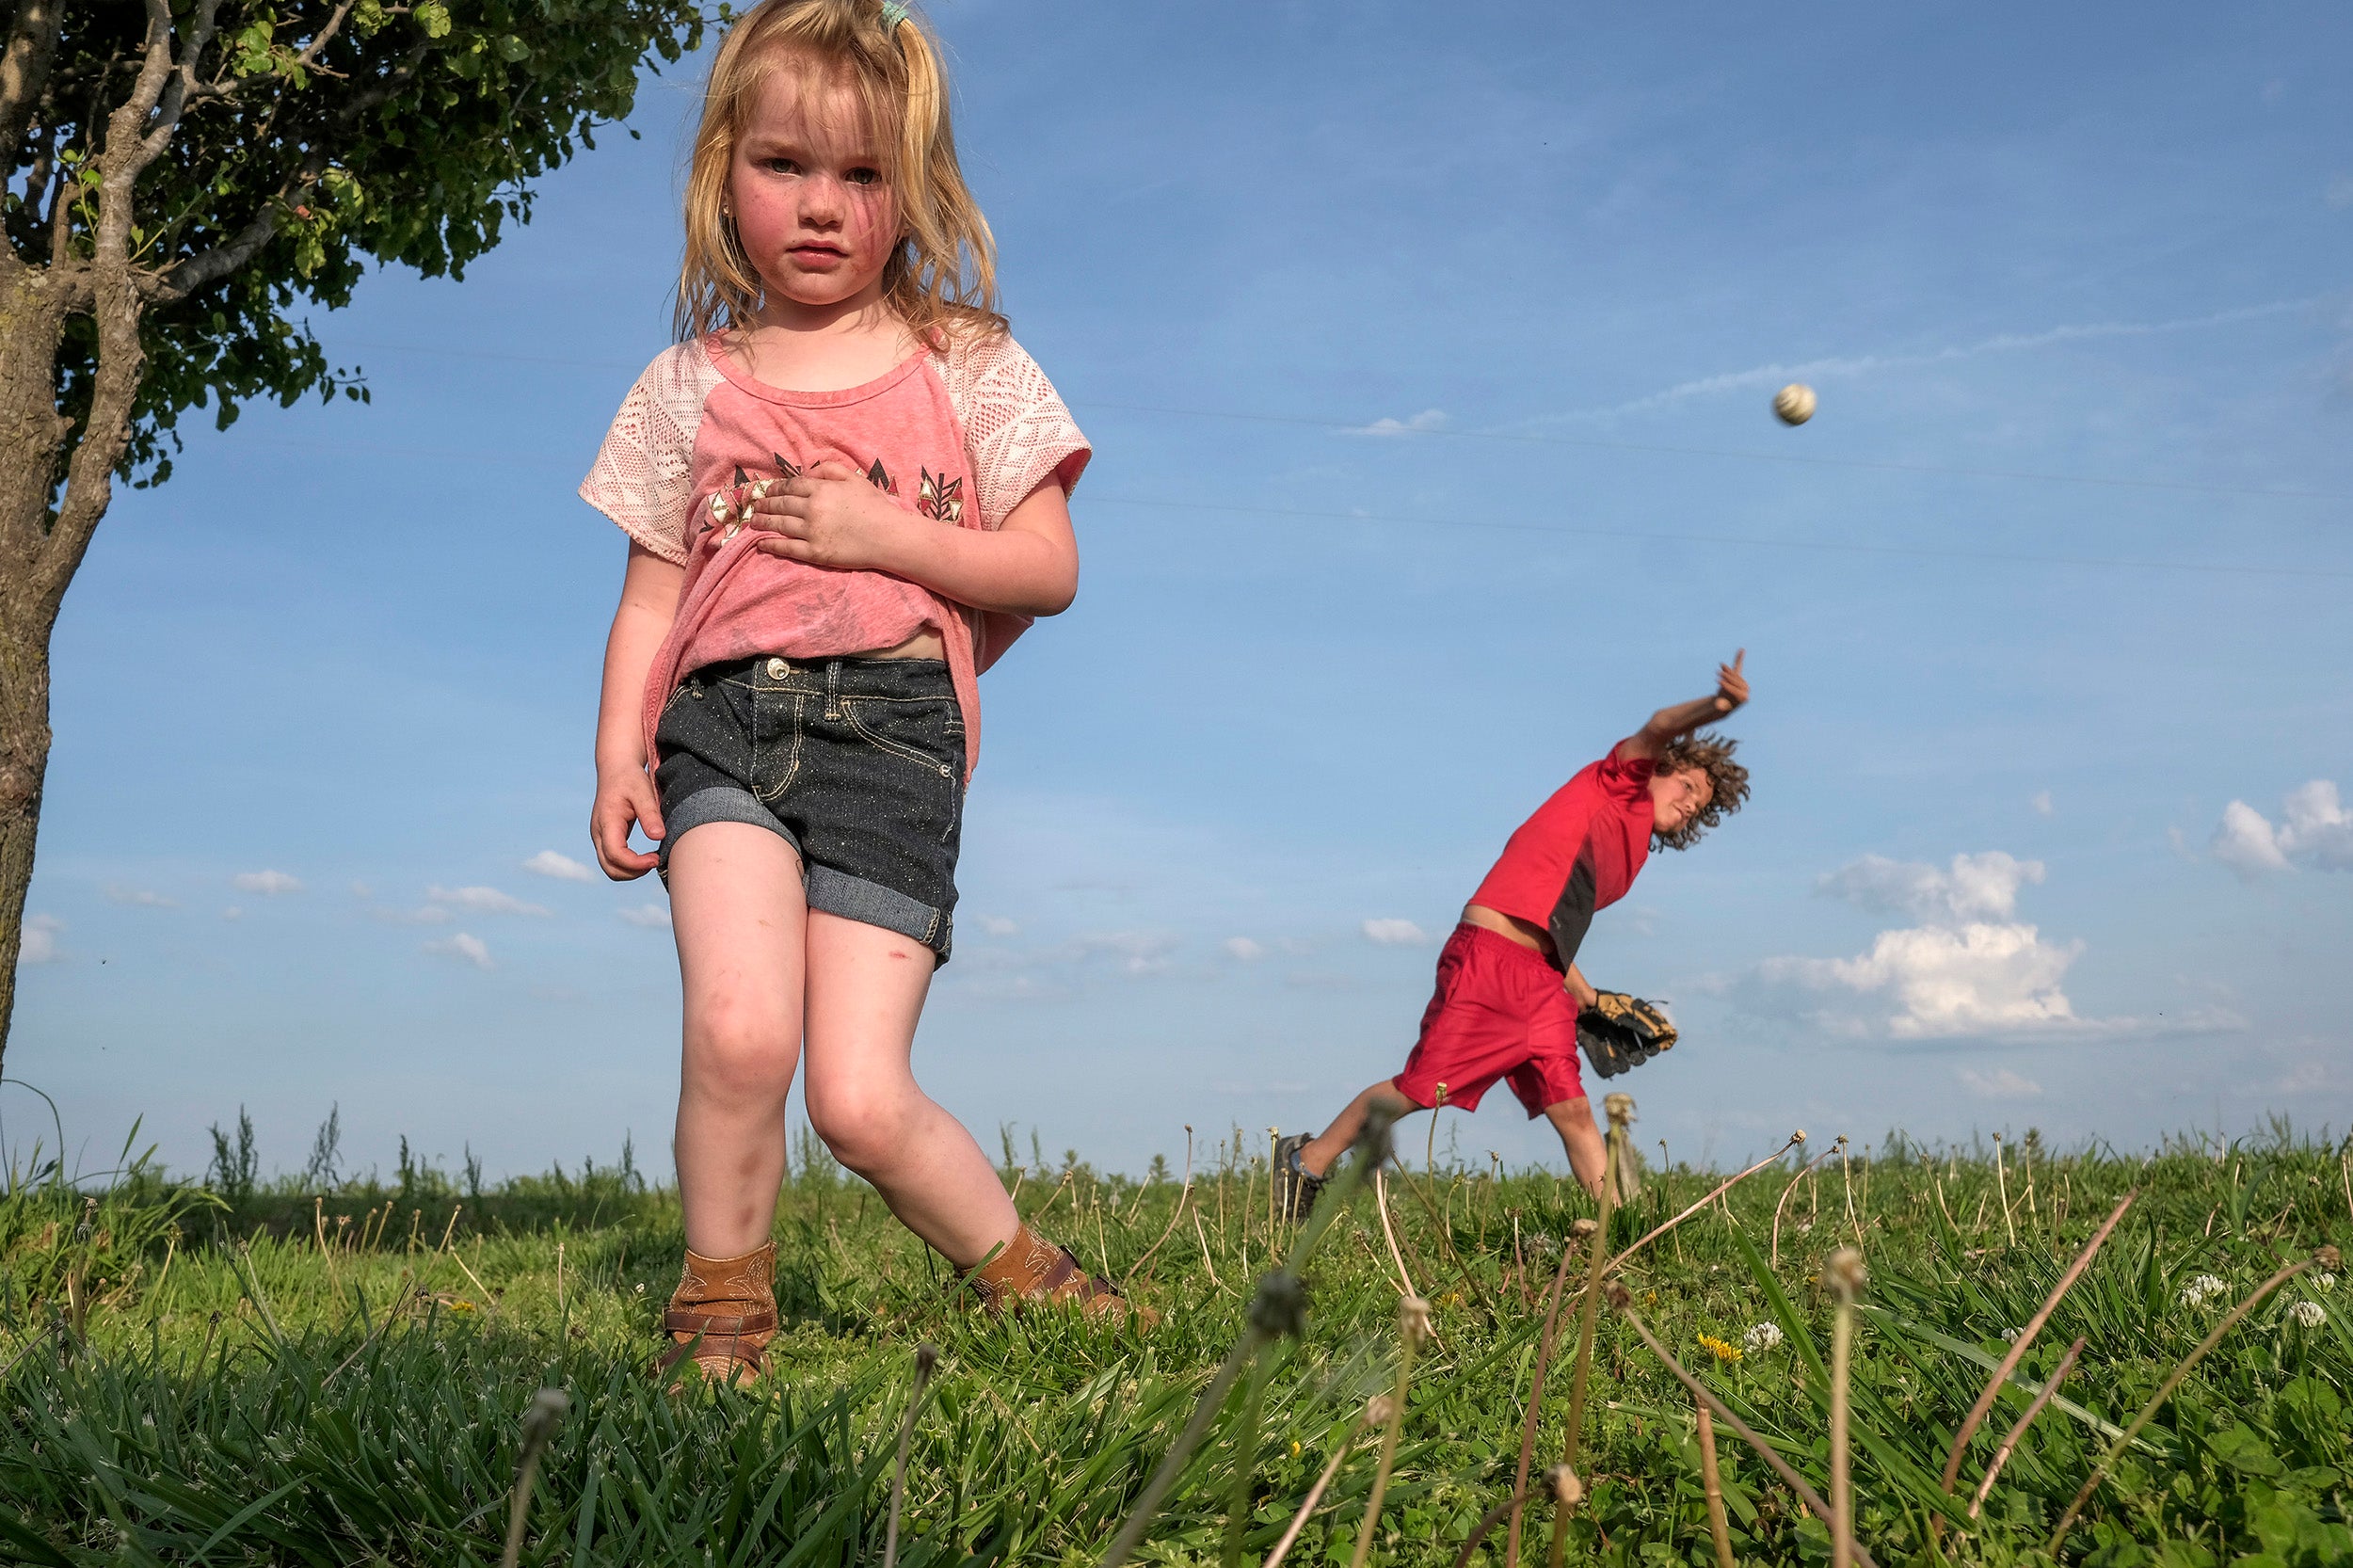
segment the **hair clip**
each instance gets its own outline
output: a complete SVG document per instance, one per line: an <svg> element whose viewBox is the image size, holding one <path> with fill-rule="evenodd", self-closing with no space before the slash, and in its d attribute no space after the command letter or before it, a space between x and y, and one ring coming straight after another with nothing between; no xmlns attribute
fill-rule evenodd
<svg viewBox="0 0 2353 1568"><path fill-rule="evenodd" d="M895 31L896 27L907 18L909 7L902 0L884 0L881 9L881 23L886 33Z"/></svg>

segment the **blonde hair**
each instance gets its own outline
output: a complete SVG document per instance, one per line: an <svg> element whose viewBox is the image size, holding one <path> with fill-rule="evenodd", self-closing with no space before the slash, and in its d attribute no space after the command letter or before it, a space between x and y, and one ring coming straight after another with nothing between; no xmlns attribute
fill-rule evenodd
<svg viewBox="0 0 2353 1568"><path fill-rule="evenodd" d="M781 68L847 75L869 125L881 143L902 232L882 275L884 302L920 341L937 345L951 329L1003 332L1006 323L997 309L994 236L961 174L954 151L946 79L936 41L915 17L880 0L763 0L737 21L721 44L712 68L687 179L684 204L685 242L677 295L674 329L680 341L750 325L765 296L765 285L744 252L725 209L734 152L768 77Z"/></svg>

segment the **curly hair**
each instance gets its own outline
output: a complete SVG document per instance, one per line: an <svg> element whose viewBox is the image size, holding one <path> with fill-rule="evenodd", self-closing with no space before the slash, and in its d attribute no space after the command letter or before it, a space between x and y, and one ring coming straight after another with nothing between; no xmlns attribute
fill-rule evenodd
<svg viewBox="0 0 2353 1568"><path fill-rule="evenodd" d="M1708 805L1671 833L1654 831L1653 847L1678 850L1688 848L1728 815L1738 810L1750 792L1749 771L1732 759L1738 744L1735 738L1701 733L1672 742L1656 763L1655 773L1662 775L1695 769L1705 773L1713 789Z"/></svg>

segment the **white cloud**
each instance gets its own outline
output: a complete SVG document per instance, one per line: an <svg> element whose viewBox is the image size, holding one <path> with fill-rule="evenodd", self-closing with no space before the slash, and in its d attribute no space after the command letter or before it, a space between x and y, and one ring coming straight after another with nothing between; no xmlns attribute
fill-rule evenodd
<svg viewBox="0 0 2353 1568"><path fill-rule="evenodd" d="M1391 417L1382 417L1364 426L1352 428L1346 433L1364 436L1394 438L1426 433L1442 428L1449 423L1449 417L1442 409L1429 408L1401 420Z"/></svg>
<svg viewBox="0 0 2353 1568"><path fill-rule="evenodd" d="M647 929L670 929L673 923L671 914L666 906L653 902L639 906L624 907L616 911L617 917L626 923Z"/></svg>
<svg viewBox="0 0 2353 1568"><path fill-rule="evenodd" d="M2055 808L2051 792L2047 789L2035 793L2030 802L2032 809L2040 816L2049 818L2055 816Z"/></svg>
<svg viewBox="0 0 2353 1568"><path fill-rule="evenodd" d="M224 906L221 912L221 919L226 921L233 921L242 920L245 912L240 905Z"/></svg>
<svg viewBox="0 0 2353 1568"><path fill-rule="evenodd" d="M1112 931L1080 934L1061 942L1043 945L977 947L961 951L951 973L957 984L971 984L978 976L990 977L981 989L997 1000L1016 998L1026 1000L1058 999L1072 994L1065 984L1030 978L1017 984L1009 977L1033 977L1050 970L1078 971L1107 967L1120 974L1141 977L1172 974L1177 969L1173 955L1182 944L1180 938L1163 932Z"/></svg>
<svg viewBox="0 0 2353 1568"><path fill-rule="evenodd" d="M2283 799L2281 822L2277 825L2244 801L2233 799L2226 807L2208 846L2211 856L2250 881L2269 872L2299 867L2329 871L2353 870L2353 813L2347 813L2334 780L2313 779L2289 792Z"/></svg>
<svg viewBox="0 0 2353 1568"><path fill-rule="evenodd" d="M1555 418L1593 419L1642 411L1691 398L1737 391L1775 388L1790 381L1818 382L1874 374L1881 371L1939 365L1995 354L2027 351L2079 342L2149 337L2232 325L2307 310L2318 301L2313 297L2235 308L2199 316L2147 323L2115 322L2062 325L2035 332L2004 332L1969 344L1918 352L1827 357L1797 362L1777 362L1687 380L1661 391L1617 405Z"/></svg>
<svg viewBox="0 0 2353 1568"><path fill-rule="evenodd" d="M1848 899L1863 908L1911 915L1922 923L1880 931L1866 951L1849 958L1783 956L1765 959L1737 987L1757 1012L1776 1013L1834 1035L1903 1041L2012 1037L2072 1037L2182 1032L2243 1027L2238 1018L2215 1009L2157 1017L2082 1017L2064 990L2065 976L2085 950L2082 941L2046 941L2035 925L2014 920L2020 888L2043 881L2044 867L2000 852L1956 856L1947 870L1869 856L1820 879L1817 891Z"/></svg>
<svg viewBox="0 0 2353 1568"><path fill-rule="evenodd" d="M236 873L232 879L232 885L241 890L266 896L278 896L301 892L305 886L298 878L280 871L264 869L260 871Z"/></svg>
<svg viewBox="0 0 2353 1568"><path fill-rule="evenodd" d="M546 907L522 901L493 888L480 886L451 888L436 885L428 888L426 897L432 903L482 913L544 917L551 913Z"/></svg>
<svg viewBox="0 0 2353 1568"><path fill-rule="evenodd" d="M1263 944L1246 936L1234 936L1225 939L1222 945L1225 952L1230 957L1245 963L1254 962L1266 954L1266 950Z"/></svg>
<svg viewBox="0 0 2353 1568"><path fill-rule="evenodd" d="M66 922L54 916L41 914L25 918L21 930L19 962L20 967L56 962L62 954L56 937Z"/></svg>
<svg viewBox="0 0 2353 1568"><path fill-rule="evenodd" d="M2324 201L2331 208L2339 209L2353 206L2353 174L2341 173L2329 178L2324 189Z"/></svg>
<svg viewBox="0 0 2353 1568"><path fill-rule="evenodd" d="M1844 899L1872 912L1909 914L1925 920L2008 919L2014 913L2020 887L2043 882L2046 869L2040 861L2021 861L2004 852L1993 851L1979 855L1956 855L1947 871L1914 862L1902 862L1869 855L1817 880L1817 893Z"/></svg>
<svg viewBox="0 0 2353 1568"><path fill-rule="evenodd" d="M1930 1039L2087 1028L2061 989L2062 976L2083 951L2080 941L2057 947L2043 941L2033 925L1972 923L1958 927L1928 926L1881 931L1866 953L1847 959L1769 958L1758 968L1761 979L1833 998L1852 997L1872 1003L1865 1008L1827 1007L1815 1015L1817 1021L1844 1033L1883 1032L1896 1039Z"/></svg>
<svg viewBox="0 0 2353 1568"><path fill-rule="evenodd" d="M178 907L176 902L155 891L109 883L101 890L108 902L120 905L169 909Z"/></svg>
<svg viewBox="0 0 2353 1568"><path fill-rule="evenodd" d="M993 937L1003 938L1016 936L1020 928L1016 921L1001 916L984 915L978 918L977 923L984 934Z"/></svg>
<svg viewBox="0 0 2353 1568"><path fill-rule="evenodd" d="M1423 929L1411 920L1400 919L1369 919L1362 922L1361 930L1366 938L1379 946L1425 946L1430 938Z"/></svg>
<svg viewBox="0 0 2353 1568"><path fill-rule="evenodd" d="M1120 971L1133 976L1166 972L1172 966L1169 956L1180 943L1176 937L1160 934L1132 932L1086 933L1073 938L1065 950L1077 960L1104 955L1113 959Z"/></svg>
<svg viewBox="0 0 2353 1568"><path fill-rule="evenodd" d="M494 967L486 943L472 935L460 932L446 938L433 940L423 944L423 951L471 964L480 969L488 970Z"/></svg>
<svg viewBox="0 0 2353 1568"><path fill-rule="evenodd" d="M2004 1099L2032 1098L2044 1093L2041 1084L2005 1066L1988 1072L1963 1066L1956 1074L1964 1086L1982 1097Z"/></svg>
<svg viewBox="0 0 2353 1568"><path fill-rule="evenodd" d="M455 918L453 912L445 907L429 904L409 909L378 906L371 910L372 917L382 922L400 925L433 925L450 923Z"/></svg>
<svg viewBox="0 0 2353 1568"><path fill-rule="evenodd" d="M585 864L552 850L542 850L520 864L521 869L529 872L552 879L583 883L594 881L594 872Z"/></svg>
<svg viewBox="0 0 2353 1568"><path fill-rule="evenodd" d="M372 898L374 894L373 887L364 881L355 879L348 884L348 891L353 898L365 901Z"/></svg>

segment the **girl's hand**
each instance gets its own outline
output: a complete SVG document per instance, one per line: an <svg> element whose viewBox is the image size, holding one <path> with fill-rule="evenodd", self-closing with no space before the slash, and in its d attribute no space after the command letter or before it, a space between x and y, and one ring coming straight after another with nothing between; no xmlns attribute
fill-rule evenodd
<svg viewBox="0 0 2353 1568"><path fill-rule="evenodd" d="M656 868L658 855L636 851L630 842L632 826L641 826L648 838L660 841L665 833L654 782L642 767L624 770L600 770L591 820L591 839L600 865L609 878L617 881L632 880Z"/></svg>
<svg viewBox="0 0 2353 1568"><path fill-rule="evenodd" d="M815 464L798 476L770 483L765 493L752 500L750 525L770 535L754 544L762 552L812 565L838 568L898 570L911 532L922 521L891 502L862 474L842 462L828 460Z"/></svg>

